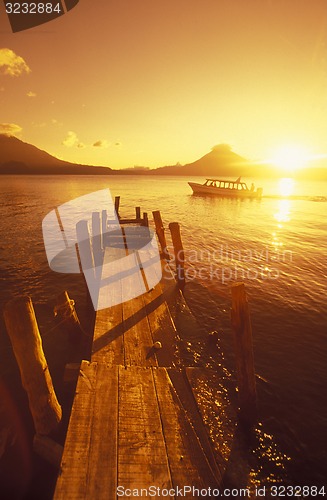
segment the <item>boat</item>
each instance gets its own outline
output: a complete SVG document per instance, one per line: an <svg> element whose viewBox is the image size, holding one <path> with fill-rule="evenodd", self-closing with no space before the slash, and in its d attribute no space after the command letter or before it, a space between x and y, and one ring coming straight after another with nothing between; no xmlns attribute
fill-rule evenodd
<svg viewBox="0 0 327 500"><path fill-rule="evenodd" d="M241 177L238 177L235 181L224 179L206 179L205 183L201 184L192 182L187 182L192 189L194 194L205 195L225 196L229 197L246 198L261 198L262 194L262 188L255 189L253 182L250 189L249 189L246 183L241 181Z"/></svg>

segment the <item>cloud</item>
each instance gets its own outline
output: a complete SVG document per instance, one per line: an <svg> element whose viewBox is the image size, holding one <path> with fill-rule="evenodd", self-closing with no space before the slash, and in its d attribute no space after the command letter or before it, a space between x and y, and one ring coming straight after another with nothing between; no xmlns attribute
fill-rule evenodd
<svg viewBox="0 0 327 500"><path fill-rule="evenodd" d="M32 91L28 91L26 95L29 97L35 97L38 95L34 92Z"/></svg>
<svg viewBox="0 0 327 500"><path fill-rule="evenodd" d="M93 147L102 148L108 148L110 144L109 143L107 140L97 140L94 144L93 142Z"/></svg>
<svg viewBox="0 0 327 500"><path fill-rule="evenodd" d="M4 49L0 49L0 70L3 74L15 77L20 76L25 73L30 74L31 70L22 57L17 55L12 50L7 48L2 48Z"/></svg>
<svg viewBox="0 0 327 500"><path fill-rule="evenodd" d="M225 143L221 143L216 145L211 148L211 151L215 151L223 153L230 152L232 151L232 149L231 145Z"/></svg>
<svg viewBox="0 0 327 500"><path fill-rule="evenodd" d="M18 134L22 131L22 127L19 126L19 125L12 123L0 123L0 134L12 136Z"/></svg>
<svg viewBox="0 0 327 500"><path fill-rule="evenodd" d="M85 144L84 142L80 141L76 133L72 131L67 132L67 137L63 140L62 144L67 147L75 147L79 149L85 149L83 148L93 147L101 149L105 149L110 147L111 145L110 141L104 140L98 140L96 141L92 144ZM57 120L52 120L53 125L54 124L58 124ZM118 147L122 144L117 142L114 146Z"/></svg>
<svg viewBox="0 0 327 500"><path fill-rule="evenodd" d="M78 145L79 141L76 133L72 131L68 131L67 137L63 140L62 144L67 147L73 147Z"/></svg>

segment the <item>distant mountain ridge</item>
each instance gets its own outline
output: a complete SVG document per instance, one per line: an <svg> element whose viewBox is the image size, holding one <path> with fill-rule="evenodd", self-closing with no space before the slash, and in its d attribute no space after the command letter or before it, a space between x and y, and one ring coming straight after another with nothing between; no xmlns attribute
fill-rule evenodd
<svg viewBox="0 0 327 500"><path fill-rule="evenodd" d="M60 160L30 144L24 142L12 136L0 135L0 174L98 174L106 175L113 174L120 174L129 175L134 174L145 175L149 174L164 175L215 176L219 175L224 176L236 176L243 175L247 160L231 150L230 146L222 144L214 147L210 152L194 162L184 165L167 166L154 169L128 169L114 170L108 167L101 167L75 164Z"/></svg>
<svg viewBox="0 0 327 500"><path fill-rule="evenodd" d="M106 175L112 173L112 169L108 167L101 167L76 164L60 160L30 144L23 142L15 137L1 134L0 137L0 174L97 174Z"/></svg>
<svg viewBox="0 0 327 500"><path fill-rule="evenodd" d="M196 161L183 165L179 164L152 169L113 169L109 167L84 165L72 163L60 160L30 144L24 142L15 137L0 134L0 174L59 175L148 175L200 176L207 178L216 178L225 177L235 179L240 176L251 178L258 178L285 177L289 175L284 171L263 163L251 162L234 152L229 145L221 144L213 147L211 151ZM296 171L296 178L327 181L327 167L312 166Z"/></svg>
<svg viewBox="0 0 327 500"><path fill-rule="evenodd" d="M174 175L205 176L214 177L218 175L225 176L237 177L241 175L246 175L244 172L248 163L246 159L237 154L232 151L230 146L225 144L221 144L212 148L211 151L199 159L191 163L183 165L168 166L155 169L155 174L166 175Z"/></svg>

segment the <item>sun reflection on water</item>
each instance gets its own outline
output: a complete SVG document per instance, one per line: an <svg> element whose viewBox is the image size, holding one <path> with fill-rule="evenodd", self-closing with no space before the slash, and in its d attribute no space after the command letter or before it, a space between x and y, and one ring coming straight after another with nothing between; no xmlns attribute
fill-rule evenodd
<svg viewBox="0 0 327 500"><path fill-rule="evenodd" d="M286 224L291 220L291 204L292 202L290 198L292 194L293 196L295 185L294 180L290 178L280 178L278 189L279 195L284 198L277 200L276 212L273 214L273 218L277 221L276 230L272 232L272 239L271 244L277 253L283 247L283 243L281 240L282 230Z"/></svg>
<svg viewBox="0 0 327 500"><path fill-rule="evenodd" d="M280 228L284 227L282 223L289 222L290 220L290 200L285 199L283 200L279 200L278 205L278 212L275 213L274 216L278 223L278 227Z"/></svg>

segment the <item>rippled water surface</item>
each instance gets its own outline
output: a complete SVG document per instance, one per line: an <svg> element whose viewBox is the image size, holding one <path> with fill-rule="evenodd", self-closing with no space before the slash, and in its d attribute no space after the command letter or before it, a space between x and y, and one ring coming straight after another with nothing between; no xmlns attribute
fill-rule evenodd
<svg viewBox="0 0 327 500"><path fill-rule="evenodd" d="M290 471L301 484L317 484L322 482L327 464L323 443L326 438L327 383L326 364L327 359L326 324L326 240L327 185L323 183L293 183L289 181L262 181L264 196L261 200L240 200L193 196L185 178L129 176L97 177L58 177L0 176L1 191L0 206L1 228L0 251L0 308L10 297L29 293L37 305L46 307L64 289L70 290L77 303L83 304L80 278L54 273L48 267L43 244L41 223L46 214L56 206L82 195L108 187L112 196L121 195L121 215L132 216L136 205L150 214L154 210L160 210L166 227L172 221L180 222L187 261L188 295L198 317L207 330L219 330L227 362L232 366L229 324L230 286L233 281L245 281L252 315L256 372L259 376L258 384L261 421L266 429L274 435L280 453L290 457ZM5 363L6 344L3 349L1 363ZM264 440L269 435L262 432L260 439ZM215 363L210 357L208 363Z"/></svg>

